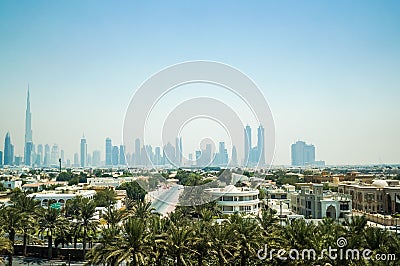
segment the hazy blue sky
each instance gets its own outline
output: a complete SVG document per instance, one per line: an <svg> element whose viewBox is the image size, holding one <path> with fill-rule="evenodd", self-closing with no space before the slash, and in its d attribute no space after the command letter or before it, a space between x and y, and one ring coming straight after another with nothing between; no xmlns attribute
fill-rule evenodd
<svg viewBox="0 0 400 266"><path fill-rule="evenodd" d="M400 93L400 1L366 1L140 1L0 1L0 150L3 150L4 136L9 130L18 155L23 153L25 100L28 82L31 87L33 138L35 143L57 143L65 151L68 159L78 150L83 131L87 138L89 152L100 148L104 157L104 139L111 136L114 144L121 144L124 113L135 90L145 79L166 66L189 60L212 60L229 64L249 75L262 89L272 110L276 128L276 164L290 164L290 144L301 139L316 145L318 159L326 160L330 164L399 163L400 155L399 97Z"/></svg>

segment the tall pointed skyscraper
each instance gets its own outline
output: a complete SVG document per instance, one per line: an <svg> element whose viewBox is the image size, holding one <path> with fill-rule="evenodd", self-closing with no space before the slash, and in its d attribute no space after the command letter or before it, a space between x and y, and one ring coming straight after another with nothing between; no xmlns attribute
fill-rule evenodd
<svg viewBox="0 0 400 266"><path fill-rule="evenodd" d="M13 165L13 149L12 147L11 140L9 132L8 131L5 137L4 148L4 165Z"/></svg>
<svg viewBox="0 0 400 266"><path fill-rule="evenodd" d="M243 166L248 166L251 160L250 159L250 155L252 147L251 128L249 125L247 125L244 130L244 159Z"/></svg>
<svg viewBox="0 0 400 266"><path fill-rule="evenodd" d="M237 152L236 147L234 144L232 148L231 162L231 166L236 166L238 165Z"/></svg>
<svg viewBox="0 0 400 266"><path fill-rule="evenodd" d="M87 165L87 144L86 139L84 135L84 133L81 139L80 146L80 151L81 155L80 159L81 161L80 163L81 167L86 167Z"/></svg>
<svg viewBox="0 0 400 266"><path fill-rule="evenodd" d="M25 165L31 165L31 158L33 145L32 138L31 118L30 101L30 92L29 85L28 83L27 102L26 108L25 127L25 136L24 155L24 159Z"/></svg>
<svg viewBox="0 0 400 266"><path fill-rule="evenodd" d="M261 124L258 128L258 137L257 148L258 158L257 158L259 166L260 165L265 165L265 141L264 128Z"/></svg>

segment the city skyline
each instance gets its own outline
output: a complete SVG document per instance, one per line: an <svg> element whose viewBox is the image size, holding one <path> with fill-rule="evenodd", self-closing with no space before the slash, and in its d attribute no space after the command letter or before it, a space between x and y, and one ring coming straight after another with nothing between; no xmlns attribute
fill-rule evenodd
<svg viewBox="0 0 400 266"><path fill-rule="evenodd" d="M58 166L60 158L63 167L75 167L112 166L121 166L126 165L132 167L143 166L145 167L170 165L174 167L194 167L217 166L225 167L246 166L256 166L265 167L265 161L263 161L263 154L258 147L262 147L264 141L259 138L262 137L263 127L259 125L258 130L257 146L250 145L247 157L247 160L245 156L240 164L235 145L232 146L231 152L228 152L224 141L218 141L218 150L213 144L209 143L205 144L205 149L195 150L186 154L182 154L182 138L176 138L175 146L169 142L162 147L141 143L141 139L135 139L134 153L125 153L125 145L113 145L110 137L105 138L104 153L102 157L102 151L94 148L91 153L88 149L88 144L84 133L80 140L80 147L79 152L75 152L71 158L65 156L64 150L56 144L50 145L45 143L43 151L43 144L35 144L30 140L30 149L28 161L24 157L14 154L14 146L11 141L10 133L6 133L4 145L6 156L3 164L3 151L0 150L1 154L1 161L0 165L21 165L37 167L51 167ZM251 128L247 125L245 129L245 134L247 129Z"/></svg>
<svg viewBox="0 0 400 266"><path fill-rule="evenodd" d="M72 158L79 149L79 139L84 131L90 149L103 150L105 136L109 136L118 143L122 143L123 118L130 99L135 91L149 76L170 65L190 60L210 60L223 62L242 70L258 84L269 104L274 118L276 130L276 149L274 165L290 164L290 145L299 139L318 145L318 156L331 164L365 164L398 163L400 157L399 124L395 122L400 111L396 99L400 96L398 70L400 66L400 23L398 17L400 5L397 1L374 2L364 1L326 3L310 1L283 3L268 2L247 4L224 1L183 4L121 2L118 6L101 0L96 3L70 3L24 2L23 5L4 0L0 4L0 32L3 40L0 44L0 85L1 139L0 150L4 152L4 136L10 132L16 155L25 157L25 142L26 90L29 82L31 94L32 130L35 143L58 144L64 151L66 157ZM209 95L211 90L200 85L195 88L198 94ZM227 99L233 106L238 106L234 100ZM226 94L219 93L220 99L225 99ZM255 129L258 125L252 121L250 125ZM225 139L229 151L233 149ZM196 149L183 143L190 150ZM181 101L180 95L173 96Z"/></svg>
<svg viewBox="0 0 400 266"><path fill-rule="evenodd" d="M137 166L154 166L170 165L179 167L188 166L194 167L215 166L255 166L259 160L262 167L265 164L264 129L261 125L257 128L257 146L252 146L253 135L251 127L247 124L244 128L244 153L243 158L237 158L236 145L232 144L230 156L225 148L225 141L216 141L219 145L219 149L212 152L207 146L212 144L207 144L205 150L194 150L186 154L182 153L182 137L176 139L175 147L169 142L162 147L150 144L140 146L141 139L135 139L135 153L125 153L125 145L111 146L111 152L108 151L109 148L107 142L112 140L107 136L106 143L104 150L104 156L101 157L101 148L92 148L92 155L88 151L85 133L80 140L80 152L74 152L72 156L65 159L64 149L59 150L58 144L54 143L51 147L51 155L49 155L49 144L45 144L45 152L43 155L43 144L38 144L37 147L38 152L33 153L35 146L32 135L32 118L30 98L30 88L28 83L25 117L24 155L16 154L14 150L15 146L11 142L11 138L8 130L6 134L3 149L1 151L1 165L23 164L27 166L51 166L58 165L58 160L61 159L63 165L68 167L109 166L120 165ZM291 162L283 165L302 166L324 166L326 161L315 161L315 146L306 144L304 141L297 140L295 144L291 144ZM143 159L135 159L138 152L137 147L139 143L139 154L149 154L150 158ZM208 155L200 161L199 157L203 155L206 150ZM167 150L173 148L173 156L169 155ZM226 158L227 159L220 159L225 157L222 153L226 153ZM264 147L261 152L257 148ZM181 162L183 157L185 158L185 163ZM92 163L92 157L97 159Z"/></svg>
<svg viewBox="0 0 400 266"><path fill-rule="evenodd" d="M264 127L260 124L257 129L257 145L253 147L252 136L252 129L248 124L244 129L244 154L240 164L236 149L236 145L232 143L230 157L227 149L225 141L218 140L215 144L208 139L206 145L198 150L194 150L187 154L183 154L182 137L176 137L174 146L169 142L161 146L155 146L154 154L152 144L147 143L140 146L142 140L135 138L135 146L132 153L125 152L125 145L113 146L111 138L105 138L104 161L100 161L101 153L99 150L93 150L93 156L88 151L88 146L84 132L80 140L80 149L79 154L75 152L73 156L73 165L72 158L65 159L65 153L63 149L59 150L58 144L52 144L50 156L50 146L45 143L45 151L43 154L43 144L38 144L36 149L32 135L32 118L30 98L30 89L28 83L25 117L25 130L24 153L23 157L14 155L14 145L12 145L9 132L7 132L4 144L4 148L6 157L4 165L18 165L23 162L24 165L37 167L58 165L60 163L68 167L72 166L76 167L79 166L83 168L90 166L117 166L121 165L138 166L152 166L171 165L175 167L188 166L195 166L199 167L212 166L232 167L233 166L266 166L265 155L265 144ZM218 142L218 150L215 148ZM97 159L92 161L92 157ZM1 161L0 166L4 163Z"/></svg>

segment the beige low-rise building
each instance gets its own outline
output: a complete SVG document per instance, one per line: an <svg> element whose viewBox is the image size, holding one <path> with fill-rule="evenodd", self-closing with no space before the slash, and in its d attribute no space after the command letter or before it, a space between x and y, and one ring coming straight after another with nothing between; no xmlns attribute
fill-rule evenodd
<svg viewBox="0 0 400 266"><path fill-rule="evenodd" d="M350 214L352 209L352 205L351 196L346 194L340 193L330 192L323 192L323 184L312 184L312 187L306 186L301 187L301 191L290 193L290 203L292 211L298 214L303 215L307 218L321 219L326 217L336 219L340 218L344 218L346 214Z"/></svg>
<svg viewBox="0 0 400 266"><path fill-rule="evenodd" d="M343 182L338 185L338 191L341 193L351 194L353 203L353 208L357 210L372 213L392 214L400 212L400 180L374 180L371 184L356 182Z"/></svg>

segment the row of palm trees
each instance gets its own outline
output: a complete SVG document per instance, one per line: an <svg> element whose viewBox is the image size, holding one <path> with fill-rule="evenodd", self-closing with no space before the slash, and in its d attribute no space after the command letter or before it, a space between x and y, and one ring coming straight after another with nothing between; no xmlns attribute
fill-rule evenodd
<svg viewBox="0 0 400 266"><path fill-rule="evenodd" d="M165 218L151 212L149 205L141 204L138 208L125 214L121 211L113 210L108 211L108 217L118 217L112 221L108 218L109 226L100 232L98 243L90 250L86 258L90 265L119 265L124 262L128 265L248 265L398 265L400 256L400 241L396 235L380 228L367 226L367 219L362 216L355 216L341 224L331 219L325 219L317 224L300 219L294 220L283 225L271 210L264 210L260 216L256 218L249 217L238 214L233 214L226 219L216 220L215 209L211 206L192 208L180 208ZM371 259L377 254L395 254L398 259L383 262L371 260L363 257L351 259L336 259L326 255L319 259L318 257L327 247L364 250L369 248L372 252ZM316 258L300 257L296 260L284 260L278 257L277 252L280 248L288 252L292 249L300 251L307 249L312 249L316 251ZM343 237L348 243L344 246L338 246L337 240ZM271 250L275 250L271 257L268 255ZM267 244L268 250L265 250Z"/></svg>
<svg viewBox="0 0 400 266"><path fill-rule="evenodd" d="M332 265L397 265L400 254L400 242L397 236L388 231L368 226L364 216L355 216L341 224L334 220L326 219L317 224L300 219L282 224L270 210L264 210L258 218L234 214L223 220L219 210L214 203L196 207L178 207L175 212L165 217L153 213L149 203L128 200L126 210L117 210L110 205L100 221L93 219L96 204L91 200L78 197L69 203L61 211L49 207L45 209L34 199L22 193L12 196L12 205L0 209L0 252L9 254L8 260L12 266L12 249L16 236L22 237L24 256L29 240L34 236L43 236L47 239L48 257L52 258L52 250L54 246L74 243L74 248L80 240L83 247L82 252L88 264L95 265L190 265ZM278 257L277 250L282 249L288 252L292 249L302 250L313 249L319 254L328 247L337 247L337 240L343 236L347 242L346 249L372 249L372 257L376 254L396 254L398 261L368 261L362 258L355 260L347 260L333 259L327 256L317 260L308 259L284 260ZM94 243L91 249L86 253L87 241ZM271 252L272 256L259 256Z"/></svg>
<svg viewBox="0 0 400 266"><path fill-rule="evenodd" d="M23 256L27 256L27 248L29 239L33 243L41 243L43 238L47 238L48 258L51 259L53 255L53 247L60 245L64 246L73 242L76 249L78 239L82 239L82 246L86 248L88 237L97 233L99 222L92 219L94 215L96 206L95 201L81 197L76 197L72 200L61 210L51 207L52 202L49 202L47 208L43 208L38 200L23 192L15 192L11 197L11 205L0 207L0 246L6 248L0 248L0 254L8 253L8 264L12 266L13 256L13 247L16 243L16 236L22 237L22 250ZM83 256L85 256L86 249L83 247Z"/></svg>

